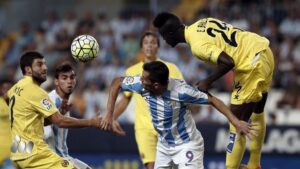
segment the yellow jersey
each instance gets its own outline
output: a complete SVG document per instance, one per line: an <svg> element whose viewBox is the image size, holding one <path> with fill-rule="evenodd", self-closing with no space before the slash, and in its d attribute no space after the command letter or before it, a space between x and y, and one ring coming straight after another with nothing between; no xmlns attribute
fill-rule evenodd
<svg viewBox="0 0 300 169"><path fill-rule="evenodd" d="M136 93L124 92L124 93L127 97L132 96L135 102L135 129L150 129L154 130L153 124L152 123L151 116L149 111L149 107L147 103L142 97L142 96ZM126 76L141 76L142 74L144 61L143 63L142 61L130 67L126 70ZM171 78L175 78L183 80L183 77L177 66L171 63L163 61L159 59L157 60L164 62L167 66L169 70L169 77Z"/></svg>
<svg viewBox="0 0 300 169"><path fill-rule="evenodd" d="M11 160L18 160L25 159L29 157L38 153L42 153L44 149L49 149L47 144L43 141L44 132L43 128L44 124L44 119L58 111L57 109L50 99L46 91L43 90L38 84L34 83L32 77L28 76L24 76L24 78L20 80L8 91L10 115L11 123L11 136L13 142L11 150Z"/></svg>
<svg viewBox="0 0 300 169"><path fill-rule="evenodd" d="M9 112L8 106L5 101L3 97L0 97L0 165L2 164L3 160L4 160L10 156L11 137L10 127Z"/></svg>
<svg viewBox="0 0 300 169"><path fill-rule="evenodd" d="M217 19L213 18L205 18L199 20L190 26L186 26L184 33L186 42L190 45L191 50L194 56L201 60L208 63L217 64L218 57L222 51L224 52L232 58L235 64L234 71L238 72L242 72L247 71L251 69L251 63L256 54L261 51L265 49L269 46L269 40L257 34L239 29L231 25Z"/></svg>
<svg viewBox="0 0 300 169"><path fill-rule="evenodd" d="M10 128L9 111L8 106L3 97L0 97L0 130L1 128L0 133L0 144L4 143L2 142L4 141L5 143L8 140L10 140ZM8 135L9 135L9 138L5 137ZM5 138L5 141L4 140Z"/></svg>

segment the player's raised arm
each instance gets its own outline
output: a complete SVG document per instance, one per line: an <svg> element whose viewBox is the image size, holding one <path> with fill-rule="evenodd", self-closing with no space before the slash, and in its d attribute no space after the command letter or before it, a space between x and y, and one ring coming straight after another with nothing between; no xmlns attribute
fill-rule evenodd
<svg viewBox="0 0 300 169"><path fill-rule="evenodd" d="M121 99L118 102L115 107L113 115L114 120L118 119L118 118L125 110L129 104L131 99L131 96L127 96L123 95Z"/></svg>
<svg viewBox="0 0 300 169"><path fill-rule="evenodd" d="M217 62L218 66L217 66L215 71L210 75L206 78L205 79L198 82L197 81L197 86L199 90L204 91L208 91L212 83L224 75L231 70L234 66L235 65L233 59L224 52L221 52L221 53L218 58Z"/></svg>
<svg viewBox="0 0 300 169"><path fill-rule="evenodd" d="M256 133L251 133L252 128L253 129L252 125L244 121L240 120L236 117L234 115L230 110L224 103L224 102L217 98L209 94L208 95L208 99L209 103L213 106L227 118L236 128L238 133L243 134L245 134L248 138L252 139L252 134L256 135L254 134Z"/></svg>
<svg viewBox="0 0 300 169"><path fill-rule="evenodd" d="M122 84L122 82L124 78L122 77L118 77L113 80L111 85L110 87L108 100L107 105L107 111L102 122L101 123L101 128L105 130L111 130L112 126L113 118L114 109L115 105L118 95L119 92Z"/></svg>

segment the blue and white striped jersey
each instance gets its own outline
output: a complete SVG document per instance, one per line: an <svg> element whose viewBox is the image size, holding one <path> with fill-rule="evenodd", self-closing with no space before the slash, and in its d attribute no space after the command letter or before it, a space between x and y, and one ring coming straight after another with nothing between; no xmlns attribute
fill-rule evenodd
<svg viewBox="0 0 300 169"><path fill-rule="evenodd" d="M122 85L122 90L134 92L141 94L146 101L149 105L150 110L154 127L159 134L159 139L163 144L171 146L177 145L189 142L190 140L203 138L197 129L189 108L190 104L208 104L208 96L204 93L185 83L184 81L176 79L169 79L168 89L160 96L156 96L145 89L144 89L141 81L139 76L128 76L123 79Z"/></svg>
<svg viewBox="0 0 300 169"><path fill-rule="evenodd" d="M46 141L50 148L60 156L63 157L69 157L68 149L67 145L67 141L68 129L64 128L60 128L57 126L53 124L52 125L46 126L45 129L45 134L53 136L46 139ZM57 94L56 90L53 90L48 94L50 98L55 104L58 109L60 109L62 101L62 98ZM64 115L66 116L70 116L70 113L68 112ZM49 133L46 132L51 132Z"/></svg>

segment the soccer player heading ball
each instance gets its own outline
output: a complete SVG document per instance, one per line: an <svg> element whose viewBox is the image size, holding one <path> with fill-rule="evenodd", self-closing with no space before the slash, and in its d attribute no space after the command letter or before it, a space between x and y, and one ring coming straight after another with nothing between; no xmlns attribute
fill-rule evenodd
<svg viewBox="0 0 300 169"><path fill-rule="evenodd" d="M200 133L197 129L191 113L190 106L192 104L210 104L226 116L226 118L232 122L239 132L249 136L252 129L251 125L246 122L237 119L222 101L211 95L200 91L189 85L183 80L169 78L169 71L167 65L160 61L152 61L143 65L143 71L141 76L130 76L115 78L112 83L109 93L107 108L107 112L103 119L101 126L104 130L111 129L112 117L114 110L116 100L118 95L119 89L134 92L142 96L144 100L148 103L153 125L157 132L159 137L157 145L156 158L154 168L157 169L170 169L173 167L180 169L203 169L203 160L204 148L203 139Z"/></svg>
<svg viewBox="0 0 300 169"><path fill-rule="evenodd" d="M159 32L168 44L174 47L179 43L188 43L194 56L203 61L208 63L217 65L216 69L211 75L197 83L199 89L203 91L207 91L213 82L221 77L232 69L234 73L234 88L231 95L231 110L239 120L247 121L251 118L252 123L258 123L258 136L254 139L250 141L250 159L246 167L252 169L260 168L261 151L265 135L265 129L264 108L267 98L267 94L271 84L274 67L274 60L272 52L269 46L269 40L254 33L242 30L224 22L214 18L204 18L197 21L193 24L189 26L185 26L178 17L170 13L164 12L157 15L153 22L154 26L158 28ZM236 128L230 123L230 142L227 148L226 165L227 169L235 169L239 167L244 152L246 139L243 135L238 141L236 138Z"/></svg>

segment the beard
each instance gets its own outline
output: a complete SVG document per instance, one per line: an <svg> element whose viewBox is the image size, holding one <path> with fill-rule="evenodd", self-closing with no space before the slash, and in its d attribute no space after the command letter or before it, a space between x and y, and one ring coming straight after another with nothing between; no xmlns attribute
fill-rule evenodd
<svg viewBox="0 0 300 169"><path fill-rule="evenodd" d="M33 72L32 77L34 80L40 84L41 84L47 80L46 76L45 78L41 76L43 75Z"/></svg>

